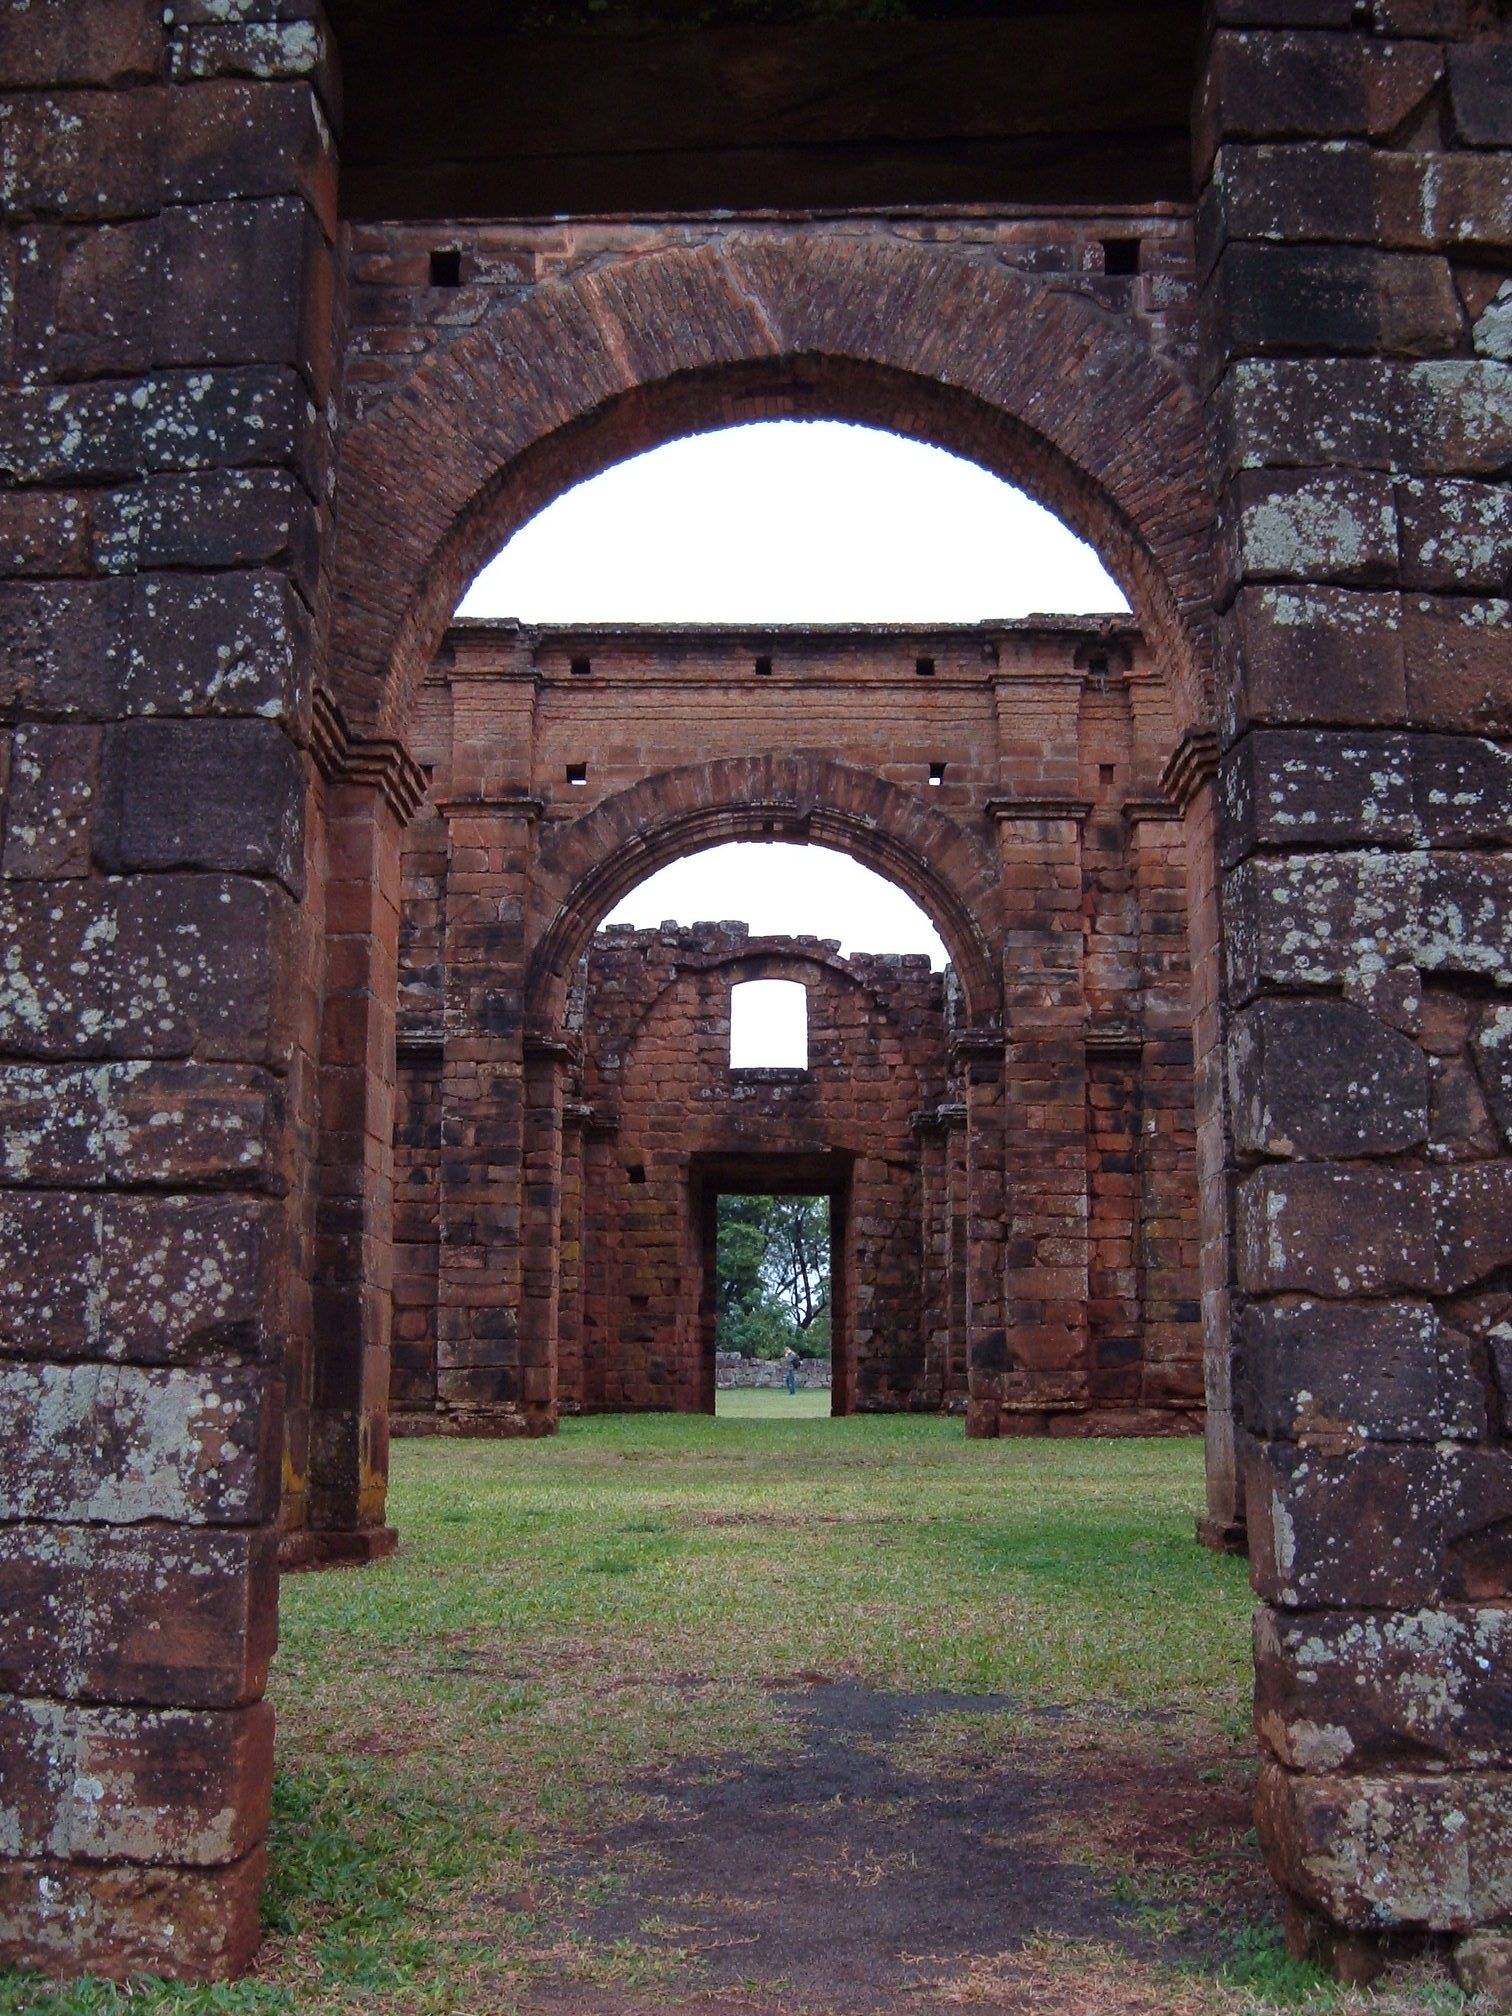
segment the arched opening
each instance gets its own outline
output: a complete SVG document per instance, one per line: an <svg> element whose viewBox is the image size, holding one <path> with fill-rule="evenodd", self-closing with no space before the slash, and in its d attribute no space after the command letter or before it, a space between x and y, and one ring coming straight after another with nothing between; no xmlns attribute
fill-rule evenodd
<svg viewBox="0 0 1512 2016"><path fill-rule="evenodd" d="M337 589L336 663L377 734L402 734L429 783L406 840L399 1034L401 1136L395 1366L429 1319L428 1391L398 1409L427 1417L419 1467L445 1466L443 1437L531 1437L561 1427L552 1458L598 1447L654 1463L657 1433L708 1433L714 1404L702 1350L709 1209L723 1196L824 1196L830 1207L832 1330L854 1342L834 1377L836 1436L893 1425L996 1439L990 1474L1016 1467L1009 1438L1035 1436L1052 1468L1071 1441L1109 1434L1183 1454L1202 1413L1189 1001L1181 819L1162 779L1200 699L1203 615L1195 470L1156 466L1185 424L1185 395L1164 364L1112 347L1096 426L1065 390L1068 357L1096 371L1101 335L1075 310L1057 333L1033 310L1057 360L1052 387L996 274L972 272L1003 368L957 374L938 353L939 322L910 362L903 298L885 334L803 330L803 274L751 271L737 252L738 283L763 325L727 338L683 317L677 358L641 354L636 306L574 282L552 340L572 340L570 295L597 323L595 380L536 412L514 399L500 317L421 365L341 475L348 485L397 476L422 424L434 491L423 528L372 527L393 565ZM723 622L448 612L469 575L540 506L638 449L796 416L869 423L1018 479L1098 543L1130 606L1033 617L1033 603L830 623L743 607ZM727 942L694 918L604 931L618 903L659 871L733 844L801 843L875 868L929 912L951 967L884 976L786 933ZM831 988L858 1031L853 1086L881 1085L894 1103L885 1127L855 1099L842 1132L715 1134L679 1079L679 1027L709 1035L720 1097L731 1094L729 1002L747 979L803 985L811 1008L808 1070L760 1097L804 1097L817 1080L818 996ZM499 394L502 435L429 403L455 371ZM692 263L644 261L636 286L693 288L729 268L724 249ZM595 1196L619 1212L615 1282L591 1233ZM704 1507L715 1534L746 1516L721 1498ZM967 1665L947 1659L938 1678L964 1693ZM1102 1609L1081 1624L1116 1639L1121 1626ZM605 1001L620 1020L606 1042L595 1019ZM613 1574L635 1572L604 1530Z"/></svg>

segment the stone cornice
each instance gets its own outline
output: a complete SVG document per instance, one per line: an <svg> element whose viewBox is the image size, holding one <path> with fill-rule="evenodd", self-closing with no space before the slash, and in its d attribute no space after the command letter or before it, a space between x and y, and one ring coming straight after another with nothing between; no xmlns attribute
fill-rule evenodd
<svg viewBox="0 0 1512 2016"><path fill-rule="evenodd" d="M1138 1057L1142 1054L1143 1040L1139 1031L1127 1025L1106 1025L1101 1027L1089 1027L1085 1033L1085 1049L1088 1056L1117 1057Z"/></svg>
<svg viewBox="0 0 1512 2016"><path fill-rule="evenodd" d="M526 794L500 794L502 795L454 796L436 800L436 810L446 816L494 813L512 814L532 822L539 821L546 813L543 799Z"/></svg>
<svg viewBox="0 0 1512 2016"><path fill-rule="evenodd" d="M523 1055L526 1063L543 1062L572 1066L581 1063L583 1051L581 1039L565 1032L537 1031L524 1034Z"/></svg>
<svg viewBox="0 0 1512 2016"><path fill-rule="evenodd" d="M391 738L353 736L337 704L318 687L313 698L310 743L316 765L328 782L365 785L381 795L403 825L408 823L424 800L427 787L426 775L401 742Z"/></svg>
<svg viewBox="0 0 1512 2016"><path fill-rule="evenodd" d="M1138 798L1125 801L1121 809L1124 818L1131 825L1149 822L1180 822L1183 816L1181 806L1161 796L1161 798Z"/></svg>
<svg viewBox="0 0 1512 2016"><path fill-rule="evenodd" d="M965 1103L961 1101L948 1101L931 1108L922 1109L911 1116L911 1127L918 1134L944 1134L965 1125L967 1112Z"/></svg>
<svg viewBox="0 0 1512 2016"><path fill-rule="evenodd" d="M444 1033L440 1028L422 1027L401 1028L396 1035L396 1052L399 1060L424 1061L433 1059L439 1062L444 1054Z"/></svg>
<svg viewBox="0 0 1512 2016"><path fill-rule="evenodd" d="M1160 780L1162 790L1184 810L1206 782L1216 775L1218 760L1217 734L1207 729L1189 731L1182 737L1166 766Z"/></svg>
<svg viewBox="0 0 1512 2016"><path fill-rule="evenodd" d="M987 816L1000 822L1007 820L1071 820L1081 825L1093 810L1091 801L1074 798L1016 798L994 797L986 801L985 809Z"/></svg>

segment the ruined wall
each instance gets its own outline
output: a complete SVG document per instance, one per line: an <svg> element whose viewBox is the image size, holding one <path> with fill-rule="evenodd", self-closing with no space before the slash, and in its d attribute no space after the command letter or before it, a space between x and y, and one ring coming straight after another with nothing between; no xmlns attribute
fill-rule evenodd
<svg viewBox="0 0 1512 2016"><path fill-rule="evenodd" d="M1156 788L1173 740L1167 691L1139 636L1125 622L1075 621L933 630L527 629L507 624L458 624L421 697L415 747L431 772L429 800L406 833L401 947L394 1402L401 1414L488 1433L507 1427L526 1349L516 1328L487 1349L447 1339L447 1298L526 1319L531 1297L456 1228L455 1197L474 1178L472 1142L519 1100L518 1147L496 1132L489 1166L491 1245L517 1244L526 1219L528 1028L510 1071L496 1055L481 1108L468 1047L500 1013L497 919L519 920L522 963L533 969L585 906L584 874L649 872L659 859L723 837L811 837L835 780L866 816L832 840L908 882L926 905L957 901L963 954L976 959L976 1071L1005 1055L990 942L1009 926L1030 939L1048 916L1077 949L1073 1080L1055 1063L1056 1121L1039 1064L1009 1052L1008 1138L969 1152L970 1073L962 1057L901 1058L885 1123L913 1189L887 1207L911 1225L918 1301L902 1325L872 1320L866 1307L895 1262L852 1268L855 1335L894 1341L857 1350L857 1404L939 1404L967 1381L973 1265L979 1324L1017 1266L1036 1289L1019 1300L974 1425L995 1432L1166 1431L1201 1419L1184 845L1180 813ZM560 997L553 1115L546 1127L540 1293L556 1295L550 1363L560 1405L698 1405L697 1260L684 1253L688 1159L746 1146L855 1154L861 1110L842 1113L818 1073L806 1088L743 1086L741 1127L711 1117L724 989L713 950L705 999L668 995L656 1059L686 1056L693 1079L665 1078L655 1119L663 1172L635 1202L638 1253L653 1219L665 1229L651 1287L618 1281L620 1234L602 1223L630 1153L611 1133L648 1125L632 1078L605 1077L604 1056L627 1068L611 1005L622 997L649 1018L669 960L692 966L694 950L669 943L611 971L595 939L586 1012L575 987ZM456 798L458 772L499 747L509 723L513 788L487 801L518 830L518 852L477 847L477 801ZM496 921L478 945L485 1007L460 999L450 962L455 864L480 915ZM846 767L805 772L761 812L772 781L744 764L771 745L822 748ZM1003 1221L983 1235L969 1185L1016 1157ZM1006 973L1033 1017L1042 983L1008 941ZM886 787L899 809L897 851L880 850L877 793ZM620 1362L627 1295L633 1294L638 1363ZM1047 829L1065 851L1065 869L1047 872L1037 850ZM1029 796L1051 760L1066 797ZM1053 1277L1067 1315L1047 1321L1043 1293ZM511 1193L503 1149L521 1170ZM854 1226L885 1214L856 1208Z"/></svg>
<svg viewBox="0 0 1512 2016"><path fill-rule="evenodd" d="M926 1348L924 1201L917 1127L945 1097L947 1076L945 983L923 957L838 957L838 947L776 939L749 940L742 926L697 926L659 933L613 928L596 935L586 963L582 1020L586 1129L607 1138L608 1152L594 1157L583 1188L581 1241L584 1288L579 1333L562 1330L559 1399L563 1407L698 1409L711 1405L712 1339L701 1322L705 1259L696 1171L700 1163L780 1156L843 1166L844 1208L836 1208L832 1236L843 1251L847 1305L832 1346L840 1405L850 1409L935 1408L966 1397L963 1348L950 1366ZM809 1054L808 1070L731 1069L730 989L753 978L794 980L807 991Z"/></svg>
<svg viewBox="0 0 1512 2016"><path fill-rule="evenodd" d="M0 1465L0 1710L13 1825L0 1866L0 1955L71 1969L230 1972L253 1948L267 1804L274 1525L284 1372L295 1370L333 1534L381 1532L387 1064L398 882L393 830L414 795L396 739L467 574L530 509L593 468L686 426L806 410L905 427L1025 483L1101 546L1183 694L1166 802L1130 824L1141 888L1169 893L1168 800L1187 808L1211 1423L1239 1430L1256 1536L1263 1840L1279 1882L1362 1950L1384 1932L1452 1934L1467 1972L1507 1963L1507 1364L1506 869L1507 69L1506 23L1479 0L1212 0L1196 123L1197 250L1120 282L1089 219L936 220L724 220L593 253L541 280L516 226L485 300L486 231L417 230L411 269L358 300L346 391L330 371L335 114L331 54L316 5L36 0L3 16L4 716L4 1461ZM1086 1251L1088 1139L1126 1129L1119 1031L1088 1028L1081 846L1094 802L1053 689L1006 683L995 733L1009 798L929 817L916 779L864 788L822 755L706 764L662 798L729 824L735 786L781 831L845 818L939 868L985 919L1010 1041L985 1018L965 1047L965 1181L981 1236L944 1271L965 1306L979 1426L1078 1404L1065 1376L1094 1273L1115 1344L1125 1251ZM569 822L532 768L533 701L464 757L447 831L445 1088L503 1087L440 1180L444 1250L484 1288L443 1337L459 1392L550 1411L551 1373L510 1331L510 1308L530 1310L532 1351L570 1298L559 1236L521 1245L520 1181L473 1182L493 1152L562 1208L571 1190L551 1123L571 1055L524 1044L525 916L499 916L496 878L535 872L554 915L612 850L615 810ZM331 550L329 708L316 735L310 569ZM1031 916L985 902L978 814L1013 886L1040 891ZM295 911L304 863L329 876L325 971ZM351 789L320 835L300 832L316 772ZM1053 1171L1057 1207L1015 1223L1032 1169ZM1232 1529L1234 1464L1215 1448L1216 1526ZM430 285L437 241L462 250L462 286ZM318 1373L300 1332L327 1321L335 1347ZM1143 243L1188 231L1177 215L1130 226ZM324 424L341 432L332 511ZM1223 535L1214 573L1210 471Z"/></svg>

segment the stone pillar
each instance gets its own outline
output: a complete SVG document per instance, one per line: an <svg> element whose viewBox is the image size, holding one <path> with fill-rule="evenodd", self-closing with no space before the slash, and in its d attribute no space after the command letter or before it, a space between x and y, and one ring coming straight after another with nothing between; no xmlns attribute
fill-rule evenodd
<svg viewBox="0 0 1512 2016"><path fill-rule="evenodd" d="M1253 1582L1264 1603L1257 1625L1261 1835L1272 1870L1294 1903L1293 1927L1350 1972L1366 1971L1394 1934L1453 1937L1467 1971L1510 1964L1512 1721L1505 1710L1512 1572L1506 1279L1512 1256L1512 959L1512 868L1507 853L1512 705L1505 636L1512 519L1502 481L1509 457L1506 166L1512 131L1509 33L1472 0L1379 0L1370 8L1220 0L1207 42L1197 122L1206 377L1219 488L1218 628L1221 888L1236 1189L1235 1283Z"/></svg>
<svg viewBox="0 0 1512 2016"><path fill-rule="evenodd" d="M1088 1395L1088 1176L1086 1018L1082 971L1085 938L1082 827L1089 807L1073 799L992 800L988 809L996 818L1008 918L1003 961L1005 1023L1009 1034L1004 1115L1008 1226L1004 1281L1006 1353L1000 1432L1042 1432L1055 1413L1085 1405Z"/></svg>
<svg viewBox="0 0 1512 2016"><path fill-rule="evenodd" d="M352 741L322 695L316 708L317 750L327 777L324 813L326 848L324 983L319 1072L320 1127L313 1272L313 1348L308 1529L285 1537L285 1565L367 1561L391 1552L398 1537L386 1521L393 1284L393 1174L401 834L423 797L424 777L397 742Z"/></svg>
<svg viewBox="0 0 1512 2016"><path fill-rule="evenodd" d="M289 1115L297 1063L313 576L318 557L334 196L324 31L315 11L269 69L261 5L213 28L102 0L11 7L0 24L6 197L0 676L0 793L0 1253L0 1736L6 1820L0 1831L0 1964L71 1973L226 1976L255 1951L272 1762L272 1715L261 1696L276 1633L276 1517L294 1201L302 1190Z"/></svg>
<svg viewBox="0 0 1512 2016"><path fill-rule="evenodd" d="M944 1281L947 1315L947 1351L943 1404L952 1412L964 1411L968 1402L969 1372L967 1308L968 1208L966 1108L962 1101L952 1101L938 1109L945 1121L946 1233Z"/></svg>
<svg viewBox="0 0 1512 2016"><path fill-rule="evenodd" d="M519 1321L521 1407L532 1432L542 1432L556 1426L563 1225L563 1167L564 1107L571 1082L581 1069L581 1046L571 1037L530 1035L524 1044L524 1083L523 1232Z"/></svg>
<svg viewBox="0 0 1512 2016"><path fill-rule="evenodd" d="M568 1100L562 1107L561 1225L556 1364L556 1398L559 1411L581 1411L584 1397L584 1306L585 1302L584 1239L586 1221L587 1133L593 1118L591 1107L579 1100Z"/></svg>
<svg viewBox="0 0 1512 2016"><path fill-rule="evenodd" d="M613 1349L614 1265L618 1244L618 1195L624 1177L615 1149L619 1130L617 1117L594 1112L585 1130L583 1146L582 1359L581 1403L586 1411L600 1410L622 1395L610 1385L610 1366L617 1359Z"/></svg>
<svg viewBox="0 0 1512 2016"><path fill-rule="evenodd" d="M1134 801L1126 806L1139 925L1140 1123L1137 1214L1142 1304L1143 1363L1140 1396L1144 1407L1200 1414L1204 1407L1205 1373L1199 1285L1200 1243L1194 1149L1196 1121L1192 1031L1193 999L1189 953L1189 886L1182 810L1166 801Z"/></svg>
<svg viewBox="0 0 1512 2016"><path fill-rule="evenodd" d="M1221 881L1218 862L1217 739L1210 731L1186 735L1166 768L1163 785L1182 808L1187 881L1187 933L1191 972L1192 1061L1196 1116L1196 1168L1199 1237L1198 1284L1203 1336L1206 1512L1197 1522L1197 1538L1215 1551L1243 1553L1247 1546L1240 1446L1242 1431L1236 1417L1234 1328L1233 1151L1226 1069L1227 1003Z"/></svg>
<svg viewBox="0 0 1512 2016"><path fill-rule="evenodd" d="M948 1260L950 1247L949 1136L942 1109L934 1108L913 1115L912 1130L919 1149L920 1239L918 1258L920 1286L919 1310L923 1373L914 1404L940 1410L945 1405L951 1351Z"/></svg>
<svg viewBox="0 0 1512 2016"><path fill-rule="evenodd" d="M540 805L529 798L479 799L444 802L449 834L445 937L446 1030L443 1068L438 1321L438 1400L441 1413L459 1432L502 1435L532 1432L534 1420L526 1395L520 1342L522 1194L525 1147L524 910Z"/></svg>
<svg viewBox="0 0 1512 2016"><path fill-rule="evenodd" d="M965 1162L964 1319L968 1383L967 1434L993 1437L1000 1432L1009 1356L1004 1321L1005 1242L1006 1232L1004 1041L1000 1031L962 1031L952 1042L950 1061L952 1082L960 1084L964 1108Z"/></svg>

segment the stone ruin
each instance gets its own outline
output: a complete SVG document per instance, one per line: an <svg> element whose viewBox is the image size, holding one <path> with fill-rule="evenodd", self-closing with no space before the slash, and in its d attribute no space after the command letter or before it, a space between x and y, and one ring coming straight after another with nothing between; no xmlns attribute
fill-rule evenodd
<svg viewBox="0 0 1512 2016"><path fill-rule="evenodd" d="M624 888L709 837L803 837L852 848L918 893L941 922L962 989L955 1041L978 1217L963 1299L970 1423L999 1432L1039 1410L1091 1334L1089 1086L1131 1053L1099 1046L1105 970L1088 882L1118 826L1126 872L1157 884L1185 929L1162 938L1163 1030L1190 1032L1198 1286L1206 1384L1210 1539L1238 1544L1247 1508L1268 1864L1306 1937L1362 1970L1393 1941L1452 1942L1467 1978L1507 1977L1512 1011L1508 998L1509 46L1493 0L1218 0L896 27L757 24L660 44L656 148L633 64L615 93L573 89L575 59L390 0L33 0L0 16L0 1958L62 1972L229 1975L258 1940L280 1543L304 1561L371 1559L393 1543L385 1520L396 1233L395 1071L438 1040L443 1099L467 1116L434 1181L445 1201L436 1306L437 1402L548 1430L560 1398L567 1142L581 1046L567 1010L592 931ZM1129 667L1091 645L1079 680L998 711L976 659L972 744L1001 772L952 801L955 701L896 721L880 708L830 748L821 706L801 744L688 736L621 749L611 692L539 772L563 678L499 676L447 623L467 580L549 498L674 434L746 418L824 414L945 445L1027 488L1091 540L1126 592L1167 703L1117 822L1083 781L1084 696L1108 656L1105 709L1133 702ZM426 848L445 853L440 1000L416 993ZM1066 1180L1036 1193L1021 1181L1049 1139Z"/></svg>

